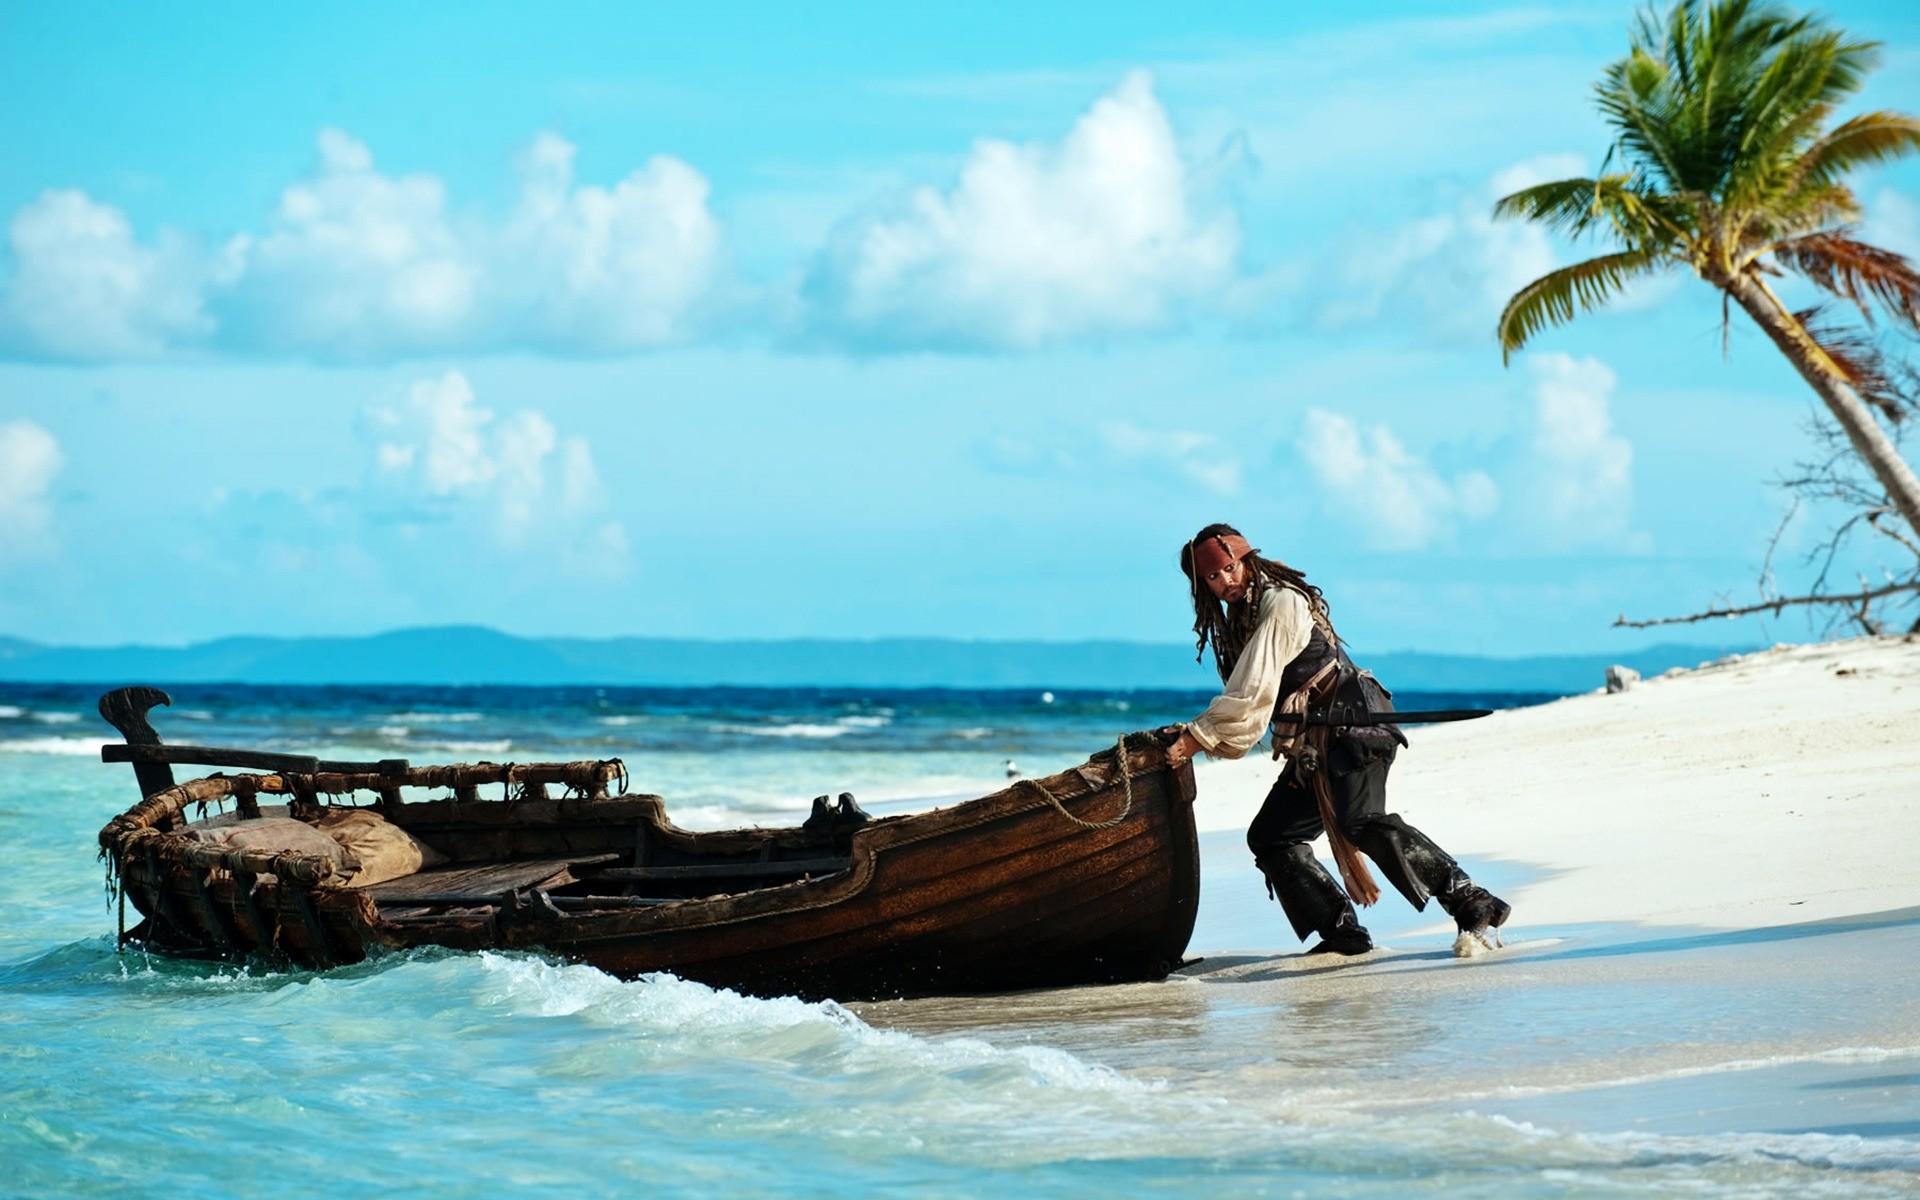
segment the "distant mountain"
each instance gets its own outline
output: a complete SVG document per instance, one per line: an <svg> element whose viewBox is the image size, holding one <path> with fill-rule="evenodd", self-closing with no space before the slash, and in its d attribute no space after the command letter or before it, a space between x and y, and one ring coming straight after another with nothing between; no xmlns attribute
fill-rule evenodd
<svg viewBox="0 0 1920 1200"><path fill-rule="evenodd" d="M1194 663L1191 645L1110 641L1064 643L911 638L860 640L803 639L748 641L636 638L521 638L477 626L401 630L365 637L229 638L177 648L134 646L98 648L56 647L0 636L0 682L153 683L529 685L788 686L1151 689L1207 689L1217 684L1209 666ZM1616 654L1492 658L1407 652L1363 655L1361 660L1395 690L1574 693L1601 686L1605 666L1620 662L1650 676L1675 666L1691 667L1750 647L1668 645Z"/></svg>

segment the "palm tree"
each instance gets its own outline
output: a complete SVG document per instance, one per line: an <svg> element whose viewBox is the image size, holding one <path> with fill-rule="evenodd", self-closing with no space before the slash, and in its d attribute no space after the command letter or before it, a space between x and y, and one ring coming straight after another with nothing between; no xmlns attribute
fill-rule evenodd
<svg viewBox="0 0 1920 1200"><path fill-rule="evenodd" d="M1920 275L1906 258L1855 237L1860 203L1842 180L1852 169L1920 151L1920 119L1891 111L1870 112L1829 127L1837 106L1858 91L1878 61L1878 43L1854 40L1822 21L1751 0L1681 0L1664 18L1649 10L1635 23L1627 56L1609 66L1596 86L1597 104L1617 135L1597 178L1568 179L1523 189L1497 201L1495 216L1535 220L1574 239L1593 233L1610 239L1621 248L1542 276L1512 296L1497 326L1506 360L1536 333L1601 305L1637 278L1679 267L1690 269L1750 316L1818 393L1908 525L1920 533L1920 482L1867 405L1898 421L1902 408L1870 340L1819 321L1820 309L1790 310L1767 281L1789 272L1857 308L1869 325L1877 308L1901 326L1920 331Z"/></svg>

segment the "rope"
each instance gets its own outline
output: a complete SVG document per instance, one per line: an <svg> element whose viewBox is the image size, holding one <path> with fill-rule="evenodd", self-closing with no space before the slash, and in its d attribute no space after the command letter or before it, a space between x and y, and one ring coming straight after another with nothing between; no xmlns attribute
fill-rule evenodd
<svg viewBox="0 0 1920 1200"><path fill-rule="evenodd" d="M1099 831L1115 827L1130 815L1134 797L1131 785L1131 776L1128 772L1124 734L1116 740L1114 755L1122 780L1125 803L1120 813L1108 821L1097 823L1087 821L1068 811L1060 800L1034 780L1024 779L1020 781L1041 794L1058 811L1072 823L1086 830Z"/></svg>

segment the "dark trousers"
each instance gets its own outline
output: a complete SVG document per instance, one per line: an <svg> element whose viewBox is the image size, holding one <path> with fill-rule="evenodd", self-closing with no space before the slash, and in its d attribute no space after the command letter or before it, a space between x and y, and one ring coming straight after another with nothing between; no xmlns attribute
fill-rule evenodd
<svg viewBox="0 0 1920 1200"><path fill-rule="evenodd" d="M1328 771L1335 816L1348 839L1357 841L1361 822L1385 815L1385 784L1398 748L1392 744L1369 745L1342 733L1330 739L1323 770ZM1289 760L1248 829L1247 842L1257 860L1275 859L1286 847L1310 842L1323 832L1323 824L1311 781L1300 772L1296 761Z"/></svg>

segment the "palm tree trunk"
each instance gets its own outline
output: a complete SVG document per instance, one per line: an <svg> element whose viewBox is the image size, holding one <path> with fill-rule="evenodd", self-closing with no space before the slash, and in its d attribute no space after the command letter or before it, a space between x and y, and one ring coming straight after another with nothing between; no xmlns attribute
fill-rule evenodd
<svg viewBox="0 0 1920 1200"><path fill-rule="evenodd" d="M1812 337L1763 283L1741 275L1720 283L1769 337L1823 400L1847 436L1852 447L1887 493L1892 503L1915 533L1920 535L1920 480L1852 387L1842 378Z"/></svg>

